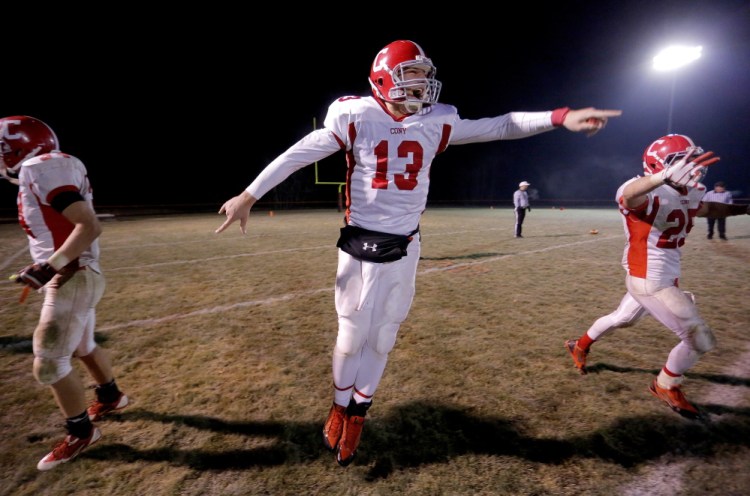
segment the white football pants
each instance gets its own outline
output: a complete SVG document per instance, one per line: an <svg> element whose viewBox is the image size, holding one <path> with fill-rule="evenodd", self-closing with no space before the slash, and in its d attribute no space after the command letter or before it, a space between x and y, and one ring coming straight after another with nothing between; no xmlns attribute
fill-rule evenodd
<svg viewBox="0 0 750 496"><path fill-rule="evenodd" d="M673 281L656 282L627 275L626 280L627 292L614 312L598 319L587 332L591 339L596 340L615 329L631 326L643 316L649 314L679 337L681 341L671 350L665 367L674 374L681 375L696 363L701 355L711 350L715 345L715 339L712 332L699 315L693 299L675 285Z"/></svg>
<svg viewBox="0 0 750 496"><path fill-rule="evenodd" d="M74 353L78 356L87 356L97 347L94 339L95 317L95 308L102 297L105 289L105 277L89 266L85 270L79 270L66 282L60 288L56 282L61 276L56 276L43 288L44 298L39 321L33 335L34 373L37 380L43 384L53 384L65 377L72 371L71 359Z"/></svg>
<svg viewBox="0 0 750 496"><path fill-rule="evenodd" d="M359 261L340 249L335 289L335 303L338 316L338 333L332 361L335 403L346 406L353 395L357 402L370 401L376 390L384 372L389 353L395 344L397 333L401 324L407 318L415 293L416 272L420 255L420 235L416 234L407 249L407 256L397 261L388 263L375 263Z"/></svg>

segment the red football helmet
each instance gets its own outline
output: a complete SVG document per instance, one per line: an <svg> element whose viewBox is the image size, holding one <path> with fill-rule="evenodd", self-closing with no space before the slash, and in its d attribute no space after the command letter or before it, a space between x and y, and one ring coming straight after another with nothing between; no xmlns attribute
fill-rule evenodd
<svg viewBox="0 0 750 496"><path fill-rule="evenodd" d="M695 146L694 142L688 136L677 134L669 134L658 139L648 146L644 152L643 157L643 167L645 175L651 175L659 172L669 167L688 154L703 154L702 148Z"/></svg>
<svg viewBox="0 0 750 496"><path fill-rule="evenodd" d="M14 174L19 170L23 161L32 157L59 149L59 142L53 130L43 122L30 116L13 116L0 119L0 167Z"/></svg>
<svg viewBox="0 0 750 496"><path fill-rule="evenodd" d="M407 40L398 40L384 47L376 56L372 65L369 79L375 97L388 102L404 104L409 112L414 113L419 112L423 106L437 103L442 83L435 79L436 68L418 44ZM425 71L425 78L405 79L405 71L411 68L415 68Z"/></svg>

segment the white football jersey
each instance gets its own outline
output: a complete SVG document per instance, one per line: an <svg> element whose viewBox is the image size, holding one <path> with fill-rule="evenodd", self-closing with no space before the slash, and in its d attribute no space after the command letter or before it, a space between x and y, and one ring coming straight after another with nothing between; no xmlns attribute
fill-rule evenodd
<svg viewBox="0 0 750 496"><path fill-rule="evenodd" d="M77 192L93 207L93 197L85 166L79 159L61 152L52 152L29 159L23 163L19 173L19 187L18 202L19 223L28 236L31 257L35 263L44 263L59 248L72 232L74 225L52 207L51 203L58 194L72 191ZM79 256L79 266L91 266L98 270L99 250L98 239Z"/></svg>
<svg viewBox="0 0 750 496"><path fill-rule="evenodd" d="M694 225L694 219L706 189L702 183L694 188L683 188L679 190L664 184L647 194L648 202L642 209L626 209L622 203L623 191L627 184L639 178L636 177L624 183L617 191L616 198L622 216L626 240L622 262L623 266L631 276L652 280L667 281L678 279L681 271L681 247Z"/></svg>
<svg viewBox="0 0 750 496"><path fill-rule="evenodd" d="M348 223L371 230L396 234L409 234L417 228L420 217L426 206L430 180L430 168L436 155L446 149L448 145L521 138L552 130L552 111L536 112L514 112L491 118L465 120L460 118L455 107L444 104L435 104L418 113L401 118L394 117L379 101L372 97L349 96L340 98L331 104L324 122L324 128L309 134L270 163L246 190L258 199L298 169L341 150L346 153L346 218Z"/></svg>

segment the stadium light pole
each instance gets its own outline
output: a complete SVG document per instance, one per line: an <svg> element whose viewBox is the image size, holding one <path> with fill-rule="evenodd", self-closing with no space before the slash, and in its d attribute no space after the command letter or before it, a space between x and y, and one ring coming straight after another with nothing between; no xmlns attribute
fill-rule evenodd
<svg viewBox="0 0 750 496"><path fill-rule="evenodd" d="M659 52L653 59L653 69L659 72L672 72L672 83L671 87L668 120L667 134L672 134L672 120L676 80L676 70L695 61L701 57L702 46L693 46L695 47L674 45L666 48Z"/></svg>

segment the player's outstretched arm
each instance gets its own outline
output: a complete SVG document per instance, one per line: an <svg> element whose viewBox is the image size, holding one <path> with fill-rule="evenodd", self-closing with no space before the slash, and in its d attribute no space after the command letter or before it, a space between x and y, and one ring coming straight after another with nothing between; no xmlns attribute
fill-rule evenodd
<svg viewBox="0 0 750 496"><path fill-rule="evenodd" d="M227 201L223 204L218 213L226 215L226 220L220 227L216 229L215 233L221 233L238 219L240 222L240 229L243 234L246 234L246 227L249 214L252 207L257 200L245 190L243 192Z"/></svg>
<svg viewBox="0 0 750 496"><path fill-rule="evenodd" d="M592 107L581 109L568 111L563 122L563 126L570 131L579 132L585 132L588 136L592 136L605 127L609 118L613 117L617 117L622 114L622 110L603 110Z"/></svg>

